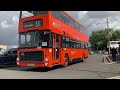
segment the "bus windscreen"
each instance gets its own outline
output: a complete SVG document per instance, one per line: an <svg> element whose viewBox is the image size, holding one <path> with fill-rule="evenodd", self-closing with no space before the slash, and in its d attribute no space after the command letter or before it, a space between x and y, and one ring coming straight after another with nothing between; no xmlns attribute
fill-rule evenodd
<svg viewBox="0 0 120 90"><path fill-rule="evenodd" d="M51 45L51 41L49 40L51 35L50 32L51 31L28 31L30 32L20 33L19 40L19 47L49 47Z"/></svg>

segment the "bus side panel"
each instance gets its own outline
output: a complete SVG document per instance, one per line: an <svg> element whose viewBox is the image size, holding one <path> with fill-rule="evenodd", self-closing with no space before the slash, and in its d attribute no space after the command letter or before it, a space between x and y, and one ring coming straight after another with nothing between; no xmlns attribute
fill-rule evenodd
<svg viewBox="0 0 120 90"><path fill-rule="evenodd" d="M69 59L71 60L72 58L72 60L80 58L82 58L82 53L83 53L82 49L68 49L69 55Z"/></svg>
<svg viewBox="0 0 120 90"><path fill-rule="evenodd" d="M83 53L84 53L82 49L74 49L66 48L68 49L62 48L61 51L61 62L60 62L63 66L64 62L64 58L65 54L68 54L69 58L69 60L74 60L75 59L82 58Z"/></svg>

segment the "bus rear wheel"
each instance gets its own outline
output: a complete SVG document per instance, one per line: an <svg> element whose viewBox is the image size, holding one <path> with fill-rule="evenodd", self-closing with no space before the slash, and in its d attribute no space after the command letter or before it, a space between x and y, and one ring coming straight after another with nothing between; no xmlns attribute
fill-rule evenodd
<svg viewBox="0 0 120 90"><path fill-rule="evenodd" d="M67 67L69 63L69 60L68 55L65 55L64 58L64 63L63 67Z"/></svg>
<svg viewBox="0 0 120 90"><path fill-rule="evenodd" d="M82 58L82 62L86 61L85 60L85 55L83 54Z"/></svg>

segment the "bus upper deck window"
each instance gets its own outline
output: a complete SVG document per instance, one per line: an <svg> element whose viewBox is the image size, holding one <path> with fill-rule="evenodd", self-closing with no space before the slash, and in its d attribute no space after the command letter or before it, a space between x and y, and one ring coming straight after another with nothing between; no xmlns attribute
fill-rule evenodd
<svg viewBox="0 0 120 90"><path fill-rule="evenodd" d="M48 11L20 11L20 18L25 18L33 16L43 15L44 14L48 14Z"/></svg>

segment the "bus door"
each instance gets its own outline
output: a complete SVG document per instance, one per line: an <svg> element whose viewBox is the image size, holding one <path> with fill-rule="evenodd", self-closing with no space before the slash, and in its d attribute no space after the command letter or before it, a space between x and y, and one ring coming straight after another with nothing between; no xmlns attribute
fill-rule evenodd
<svg viewBox="0 0 120 90"><path fill-rule="evenodd" d="M52 54L53 63L56 64L60 62L60 47L61 49L60 40L60 36L56 34L53 34L52 37L53 37L53 41Z"/></svg>

